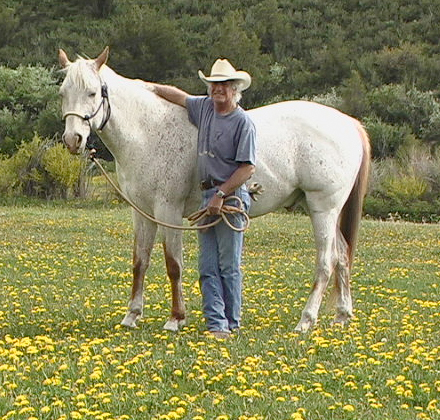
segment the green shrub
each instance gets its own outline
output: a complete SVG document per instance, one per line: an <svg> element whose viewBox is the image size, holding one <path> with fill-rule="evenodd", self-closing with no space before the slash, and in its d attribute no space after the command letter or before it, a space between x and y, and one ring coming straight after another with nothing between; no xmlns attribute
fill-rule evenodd
<svg viewBox="0 0 440 420"><path fill-rule="evenodd" d="M386 180L385 181L384 186L386 190L386 195L390 198L398 202L405 202L422 199L429 189L429 185L425 179L415 175L410 169L409 173L399 174Z"/></svg>
<svg viewBox="0 0 440 420"><path fill-rule="evenodd" d="M17 149L23 140L31 139L35 131L45 137L53 137L57 131L61 130L58 90L58 81L53 70L47 69L41 66L20 66L15 69L0 66L0 153L12 155Z"/></svg>
<svg viewBox="0 0 440 420"><path fill-rule="evenodd" d="M438 223L440 220L439 207L440 209L440 200L429 201L421 200L415 200L404 203L391 199L391 198L368 195L365 200L364 205L364 214L372 217L376 219L389 220L402 220L416 222Z"/></svg>
<svg viewBox="0 0 440 420"><path fill-rule="evenodd" d="M364 212L376 218L384 219L389 218L393 219L400 218L413 221L428 221L432 222L440 220L440 150L434 153L423 143L416 143L400 149L397 157L373 161L370 177L369 192L365 201Z"/></svg>
<svg viewBox="0 0 440 420"><path fill-rule="evenodd" d="M84 171L85 161L79 157L70 155L69 153L62 144L58 143L46 150L42 158L42 163L44 168L53 179L60 185L69 190L75 191L75 188Z"/></svg>
<svg viewBox="0 0 440 420"><path fill-rule="evenodd" d="M310 98L306 96L302 98L305 100L309 100L328 106L338 109L341 109L343 106L343 101L342 97L338 95L335 88L331 88L329 92L320 95L316 95Z"/></svg>
<svg viewBox="0 0 440 420"><path fill-rule="evenodd" d="M372 112L383 121L392 125L408 125L411 129L415 136L423 140L432 140L433 136L433 131L438 134L438 117L434 117L440 113L440 105L435 98L434 93L420 91L415 88L408 89L402 85L385 85L377 88L368 93L368 98ZM423 138L429 134L429 138Z"/></svg>
<svg viewBox="0 0 440 420"><path fill-rule="evenodd" d="M372 156L377 159L381 159L393 156L396 154L400 147L417 142L409 126L404 124L400 125L396 125L385 122L377 117L368 117L362 121L369 135L372 148Z"/></svg>
<svg viewBox="0 0 440 420"><path fill-rule="evenodd" d="M72 157L62 145L51 140L43 139L36 134L30 142L22 142L15 154L10 157L4 155L0 160L0 193L11 195L25 195L31 197L54 198L66 198L70 195L79 195L84 194L85 176L85 161L78 157Z"/></svg>

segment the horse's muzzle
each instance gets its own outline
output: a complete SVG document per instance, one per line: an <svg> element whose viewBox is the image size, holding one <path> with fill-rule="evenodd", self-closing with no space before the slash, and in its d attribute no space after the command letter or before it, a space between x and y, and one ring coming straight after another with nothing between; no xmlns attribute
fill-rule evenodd
<svg viewBox="0 0 440 420"><path fill-rule="evenodd" d="M77 133L70 135L69 135L65 133L62 136L62 140L71 154L77 154L80 152L82 143L83 142L83 138L81 134Z"/></svg>

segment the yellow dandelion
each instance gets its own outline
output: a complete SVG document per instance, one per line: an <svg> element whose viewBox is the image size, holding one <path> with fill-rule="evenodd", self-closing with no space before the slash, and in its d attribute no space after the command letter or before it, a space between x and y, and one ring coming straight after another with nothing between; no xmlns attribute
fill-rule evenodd
<svg viewBox="0 0 440 420"><path fill-rule="evenodd" d="M353 405L349 404L345 405L343 407L344 412L345 411L351 412L355 411L355 407Z"/></svg>
<svg viewBox="0 0 440 420"><path fill-rule="evenodd" d="M438 400L434 399L429 402L427 406L427 410L431 411L432 410L436 410L437 408L437 406Z"/></svg>

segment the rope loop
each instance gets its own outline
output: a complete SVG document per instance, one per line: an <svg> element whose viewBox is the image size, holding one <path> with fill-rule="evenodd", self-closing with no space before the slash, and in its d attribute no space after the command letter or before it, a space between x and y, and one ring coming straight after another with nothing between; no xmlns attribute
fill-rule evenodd
<svg viewBox="0 0 440 420"><path fill-rule="evenodd" d="M174 225L161 221L146 213L142 210L126 196L110 177L101 164L95 157L96 149L90 149L90 158L99 168L106 179L124 200L134 209L145 218L161 226L173 229L182 230L203 230L214 226L223 221L231 229L238 232L243 232L249 227L250 219L244 208L241 198L234 196L225 197L224 204L221 209L220 215L212 222L205 224L201 224L202 220L207 217L212 217L212 215L208 215L207 208L201 209L188 216L189 226ZM232 224L226 215L232 215L234 214L241 214L244 218L244 223L242 227L237 227ZM228 202L234 200L238 201L238 207L225 204Z"/></svg>

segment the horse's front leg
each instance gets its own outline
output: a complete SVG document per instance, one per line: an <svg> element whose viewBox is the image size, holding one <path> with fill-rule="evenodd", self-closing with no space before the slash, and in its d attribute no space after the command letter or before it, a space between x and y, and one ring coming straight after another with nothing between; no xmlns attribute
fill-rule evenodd
<svg viewBox="0 0 440 420"><path fill-rule="evenodd" d="M316 212L311 214L314 231L316 247L317 247L316 270L315 282L308 300L302 313L301 319L295 328L295 331L305 332L315 324L317 320L319 310L323 297L336 263L336 251L335 247L336 225L336 218L333 212Z"/></svg>
<svg viewBox="0 0 440 420"><path fill-rule="evenodd" d="M165 238L163 245L166 263L167 273L171 283L172 301L171 315L163 328L170 331L178 331L181 327L185 325L185 306L182 287L182 235L181 231L166 229Z"/></svg>
<svg viewBox="0 0 440 420"><path fill-rule="evenodd" d="M143 289L145 273L150 263L151 254L153 247L157 229L157 225L142 218L138 213L134 212L133 216L134 228L133 272L133 281L130 301L127 313L121 323L124 326L132 328L136 327L137 320L141 318L143 313Z"/></svg>

